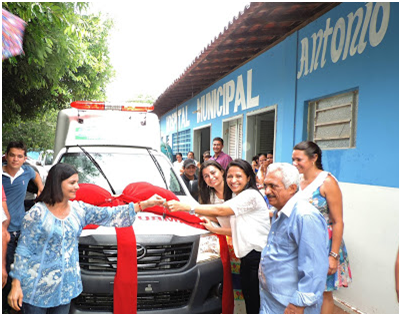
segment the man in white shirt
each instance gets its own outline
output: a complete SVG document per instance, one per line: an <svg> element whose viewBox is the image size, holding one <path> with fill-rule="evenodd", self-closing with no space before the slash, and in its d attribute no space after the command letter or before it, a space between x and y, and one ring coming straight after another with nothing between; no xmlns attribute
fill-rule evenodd
<svg viewBox="0 0 399 314"><path fill-rule="evenodd" d="M183 172L183 160L182 155L179 151L176 155L176 159L177 159L173 164L174 167L178 175L182 174Z"/></svg>

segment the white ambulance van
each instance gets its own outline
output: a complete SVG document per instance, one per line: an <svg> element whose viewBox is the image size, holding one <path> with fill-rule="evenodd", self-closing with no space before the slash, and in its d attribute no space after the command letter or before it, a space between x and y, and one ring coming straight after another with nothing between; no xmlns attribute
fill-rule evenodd
<svg viewBox="0 0 399 314"><path fill-rule="evenodd" d="M144 105L109 105L99 102L81 102L71 103L72 108L60 111L58 116L54 154L54 163L67 163L75 166L79 173L79 183L93 183L107 190L114 195L119 195L128 184L144 181L171 191L183 202L191 203L195 202L186 187L168 159L160 150L160 129L158 117L150 112L151 107ZM218 237L206 231L189 226L177 220L149 213L140 212L133 226L137 243L138 289L137 302L138 312L149 314L221 313L221 302L223 275L223 270L220 258ZM79 240L79 254L84 293L72 301L70 313L100 313L104 314L113 312L113 284L117 262L117 242L114 228L100 227L96 229L84 230Z"/></svg>

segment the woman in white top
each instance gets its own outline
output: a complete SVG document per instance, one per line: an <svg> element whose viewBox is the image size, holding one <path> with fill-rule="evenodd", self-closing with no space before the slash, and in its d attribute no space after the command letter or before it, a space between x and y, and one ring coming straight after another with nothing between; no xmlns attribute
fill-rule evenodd
<svg viewBox="0 0 399 314"><path fill-rule="evenodd" d="M210 217L203 216L202 219L205 223L202 223L210 232L226 236L226 240L230 255L231 270L233 279L234 305L234 314L245 314L245 304L239 279L240 271L240 259L235 256L232 242L230 220L230 216ZM225 171L221 165L216 161L212 160L208 160L203 163L200 169L198 178L199 192L199 200L200 204L224 204L225 177ZM231 190L229 189L230 196L227 198L231 198Z"/></svg>
<svg viewBox="0 0 399 314"><path fill-rule="evenodd" d="M230 224L234 250L235 254L241 261L241 269L240 274L243 293L246 305L246 310L248 314L258 314L260 305L259 292L258 269L261 252L265 246L270 228L269 212L264 198L257 189L255 175L250 164L246 161L241 159L236 159L230 163L226 169L226 178L223 198L226 201L222 204L206 205L199 205L192 208L188 205L175 201L169 201L166 205L170 211L186 211L192 214L196 214L213 217L221 217L230 216Z"/></svg>
<svg viewBox="0 0 399 314"><path fill-rule="evenodd" d="M199 201L200 204L223 204L225 198L224 194L225 190L225 171L219 163L213 160L208 160L202 164L199 173L198 179ZM220 217L204 216L202 218L204 222L203 225L211 232L227 236L231 236L230 216ZM231 198L232 193L229 189L227 198ZM211 222L217 222L220 225L216 225Z"/></svg>

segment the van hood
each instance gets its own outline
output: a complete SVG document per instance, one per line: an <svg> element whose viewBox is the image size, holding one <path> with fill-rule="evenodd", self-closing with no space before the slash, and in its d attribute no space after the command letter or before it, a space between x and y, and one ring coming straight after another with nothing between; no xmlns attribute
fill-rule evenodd
<svg viewBox="0 0 399 314"><path fill-rule="evenodd" d="M172 217L165 217L165 219L161 216L156 214L144 212L137 213L137 215L132 227L134 230L136 235L168 235L187 236L205 234L210 232L203 229L196 228L184 223L177 219ZM101 226L96 229L87 229L83 230L81 236L115 234L115 228L109 227L103 227Z"/></svg>

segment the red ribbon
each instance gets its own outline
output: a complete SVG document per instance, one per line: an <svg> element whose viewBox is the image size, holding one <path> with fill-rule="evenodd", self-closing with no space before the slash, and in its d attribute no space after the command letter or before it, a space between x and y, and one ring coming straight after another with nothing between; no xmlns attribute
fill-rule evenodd
<svg viewBox="0 0 399 314"><path fill-rule="evenodd" d="M114 314L137 314L137 261L136 240L133 228L127 227L125 228L116 228L118 253L117 270L114 281ZM136 203L147 199L156 194L168 200L179 200L172 192L145 182L141 182L128 185L120 196L114 197L107 191L96 185L81 183L80 188L77 192L75 200L79 200L94 205L102 207L109 206L115 206L132 202ZM232 314L234 310L234 299L230 261L229 253L225 236L218 235L220 246L220 251L223 268L223 279L222 314ZM201 219L196 216L183 212L171 212L167 211L161 206L156 206L144 211L179 219L180 221L196 228L205 229L201 224ZM84 229L95 229L97 225L87 225Z"/></svg>
<svg viewBox="0 0 399 314"><path fill-rule="evenodd" d="M229 250L227 245L226 236L218 235L220 247L220 254L223 267L223 280L222 303L222 314L233 314L234 310L234 296L232 280L231 265Z"/></svg>
<svg viewBox="0 0 399 314"><path fill-rule="evenodd" d="M117 271L114 280L114 300L113 305L115 314L137 314L137 262L131 262L133 261L137 261L137 254L135 234L132 227L127 227L125 228L116 228L118 252L117 267Z"/></svg>

